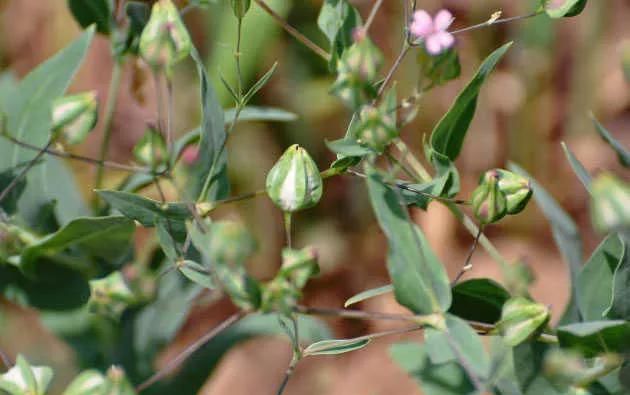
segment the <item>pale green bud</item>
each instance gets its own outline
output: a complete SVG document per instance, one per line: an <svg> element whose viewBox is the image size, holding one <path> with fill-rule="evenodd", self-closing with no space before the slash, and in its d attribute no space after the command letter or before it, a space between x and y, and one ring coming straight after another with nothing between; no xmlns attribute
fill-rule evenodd
<svg viewBox="0 0 630 395"><path fill-rule="evenodd" d="M192 48L192 42L188 32L181 19L178 10L171 0L159 0L153 6L150 18L141 35L139 47L141 56L152 68L159 69L165 68L168 72L174 65L188 56Z"/></svg>
<svg viewBox="0 0 630 395"><path fill-rule="evenodd" d="M231 5L235 16L237 17L235 18L241 19L245 16L249 9L251 5L251 0L230 0Z"/></svg>
<svg viewBox="0 0 630 395"><path fill-rule="evenodd" d="M280 270L280 274L291 281L292 285L300 291L311 277L319 273L319 267L317 262L318 258L316 250L310 246L301 250L297 250L288 248L283 249L282 254L282 266Z"/></svg>
<svg viewBox="0 0 630 395"><path fill-rule="evenodd" d="M134 158L140 163L155 168L162 164L166 163L168 159L168 149L163 136L158 131L151 127L150 126L141 139L136 144L133 150Z"/></svg>
<svg viewBox="0 0 630 395"><path fill-rule="evenodd" d="M101 279L93 280L89 281L91 293L88 303L89 311L93 313L112 317L117 319L128 306L136 302L136 297L129 287L126 281L120 272L116 271Z"/></svg>
<svg viewBox="0 0 630 395"><path fill-rule="evenodd" d="M520 213L525 208L533 193L531 186L530 180L526 178L506 170L500 169L494 169L499 178L498 184L499 190L506 196L507 210L507 214L512 215Z"/></svg>
<svg viewBox="0 0 630 395"><path fill-rule="evenodd" d="M359 124L356 131L356 138L358 143L367 146L380 153L384 151L387 146L398 136L398 131L396 127L396 122L395 118L387 109L382 106L379 108L369 105L361 110L359 117Z"/></svg>
<svg viewBox="0 0 630 395"><path fill-rule="evenodd" d="M91 91L63 97L58 99L53 103L52 116L52 132L59 135L69 144L77 144L82 142L89 132L93 130L96 124L98 116L98 108L97 95L95 91Z"/></svg>
<svg viewBox="0 0 630 395"><path fill-rule="evenodd" d="M593 224L596 230L603 233L622 230L628 230L630 227L630 186L611 173L605 172L599 175L593 180L591 190L591 215Z"/></svg>
<svg viewBox="0 0 630 395"><path fill-rule="evenodd" d="M126 375L123 369L117 366L111 366L107 372L107 379L105 383L104 390L103 394L131 395L135 395L136 392L126 376Z"/></svg>
<svg viewBox="0 0 630 395"><path fill-rule="evenodd" d="M63 395L83 395L104 394L103 390L106 384L106 379L104 375L97 371L93 370L89 370L81 373L74 379L64 392Z"/></svg>
<svg viewBox="0 0 630 395"><path fill-rule="evenodd" d="M256 242L249 232L242 224L232 221L222 221L212 223L209 232L209 250L213 254L209 257L217 264L225 264L235 266L242 266L245 262L254 252L256 248Z"/></svg>
<svg viewBox="0 0 630 395"><path fill-rule="evenodd" d="M0 390L10 395L43 395L45 394L53 376L53 372L51 368L42 366L32 366L22 355L18 355L15 366L11 367L8 371L0 376Z"/></svg>
<svg viewBox="0 0 630 395"><path fill-rule="evenodd" d="M496 222L505 216L507 212L507 201L505 196L499 188L499 174L495 170L491 170L484 175L480 184L475 190L472 195L471 202L475 217L484 225Z"/></svg>
<svg viewBox="0 0 630 395"><path fill-rule="evenodd" d="M525 298L517 297L507 301L503 307L501 319L497 324L497 328L501 333L506 344L511 346L515 346L523 342L531 337L537 336L544 328L550 318L550 313L546 306L533 302Z"/></svg>
<svg viewBox="0 0 630 395"><path fill-rule="evenodd" d="M321 198L323 191L323 181L317 166L306 150L298 145L292 145L285 152L269 172L266 179L266 190L269 197L274 203L285 212L290 213L311 207L318 203Z"/></svg>

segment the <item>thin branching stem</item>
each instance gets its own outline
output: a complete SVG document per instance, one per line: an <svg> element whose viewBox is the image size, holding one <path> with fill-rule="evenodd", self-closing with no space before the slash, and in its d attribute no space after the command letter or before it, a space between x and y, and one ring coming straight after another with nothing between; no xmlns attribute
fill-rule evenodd
<svg viewBox="0 0 630 395"><path fill-rule="evenodd" d="M367 34L380 8L383 3L383 0L376 0L373 6L372 7L367 19L363 27L362 26L363 34Z"/></svg>
<svg viewBox="0 0 630 395"><path fill-rule="evenodd" d="M242 319L247 313L242 311L234 314L208 332L189 346L157 372L135 388L137 392L141 392L155 383L164 377L176 368L190 356L223 331Z"/></svg>
<svg viewBox="0 0 630 395"><path fill-rule="evenodd" d="M484 226L480 224L478 231L470 248L465 261L462 267L451 284L451 286L455 286L463 276L467 272L472 269L473 266L471 262L472 257L477 247L480 238L483 233Z"/></svg>
<svg viewBox="0 0 630 395"><path fill-rule="evenodd" d="M98 159L83 156L63 151L56 150L52 148L45 148L44 152L49 155L66 159L84 162L90 164L123 171L132 172L152 173L154 171L147 167L133 166L110 161L102 161ZM27 149L38 151L42 150L42 148L19 140L7 134L2 134L1 136L15 144Z"/></svg>
<svg viewBox="0 0 630 395"><path fill-rule="evenodd" d="M282 395L285 390L288 383L295 370L296 367L300 360L300 359L294 352L290 363L289 366L286 371L282 381L276 393L278 395Z"/></svg>
<svg viewBox="0 0 630 395"><path fill-rule="evenodd" d="M378 91L376 100L378 100L383 94L389 84L393 78L393 77L400 66L405 57L409 52L410 48L411 48L407 42L404 42L400 52L398 56L394 62L388 73L381 84Z"/></svg>
<svg viewBox="0 0 630 395"><path fill-rule="evenodd" d="M491 20L481 23L467 27L451 31L450 33L454 35L479 29L496 25L508 23L518 21L535 17L544 13L544 10L540 10L529 14L500 19L498 19L493 21Z"/></svg>
<svg viewBox="0 0 630 395"><path fill-rule="evenodd" d="M123 65L121 60L115 59L112 72L105 111L103 131L103 139L101 146L97 167L95 183L95 188L97 189L101 188L103 181L105 164L111 141L115 111L120 89Z"/></svg>
<svg viewBox="0 0 630 395"><path fill-rule="evenodd" d="M44 148L40 149L33 159L26 165L0 193L0 202L2 202L9 194L27 174L39 161L41 157L45 154L46 150L52 145L53 141L54 140L50 139Z"/></svg>
<svg viewBox="0 0 630 395"><path fill-rule="evenodd" d="M262 0L255 0L256 3L268 14L288 33L308 48L328 62L331 60L331 55L308 38L298 31L286 21L285 21L283 17L278 14L266 4L266 2Z"/></svg>

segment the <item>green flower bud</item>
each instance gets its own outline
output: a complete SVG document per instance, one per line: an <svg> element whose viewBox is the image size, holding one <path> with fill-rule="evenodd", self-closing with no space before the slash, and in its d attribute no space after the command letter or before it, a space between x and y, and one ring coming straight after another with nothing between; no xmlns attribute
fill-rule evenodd
<svg viewBox="0 0 630 395"><path fill-rule="evenodd" d="M10 395L43 395L45 394L53 376L53 372L51 368L42 366L32 366L22 355L18 355L15 366L11 367L8 371L0 376L0 390Z"/></svg>
<svg viewBox="0 0 630 395"><path fill-rule="evenodd" d="M87 92L63 97L58 99L53 103L52 116L52 131L56 134L60 134L67 144L77 144L82 142L90 131L95 127L98 116L98 108L97 95L95 91Z"/></svg>
<svg viewBox="0 0 630 395"><path fill-rule="evenodd" d="M626 230L630 228L630 185L624 182L611 173L606 172L600 174L593 180L591 190L591 215L593 224L596 230L602 233L608 233L613 231Z"/></svg>
<svg viewBox="0 0 630 395"><path fill-rule="evenodd" d="M358 109L361 105L365 104L375 96L374 81L381 66L383 61L383 57L379 50L368 38L364 38L353 45L344 52L338 61L337 68L338 76L331 90L337 96L348 106L354 109Z"/></svg>
<svg viewBox="0 0 630 395"><path fill-rule="evenodd" d="M506 196L507 210L507 214L512 215L520 213L527 205L533 193L529 179L508 171L500 169L493 170L498 174L499 180L498 184L499 190Z"/></svg>
<svg viewBox="0 0 630 395"><path fill-rule="evenodd" d="M319 273L319 267L317 261L318 257L315 249L311 247L308 247L301 250L297 250L286 248L282 251L282 266L280 270L280 275L288 279L297 290L301 290L306 284L311 277Z"/></svg>
<svg viewBox="0 0 630 395"><path fill-rule="evenodd" d="M215 275L224 291L228 294L232 302L237 306L245 310L256 310L260 306L261 300L261 292L259 283L247 273L243 266L233 267L219 264L213 268Z"/></svg>
<svg viewBox="0 0 630 395"><path fill-rule="evenodd" d="M480 184L473 193L471 201L475 217L484 225L496 222L505 216L507 212L507 201L505 196L499 188L499 173L495 170L491 170L484 175Z"/></svg>
<svg viewBox="0 0 630 395"><path fill-rule="evenodd" d="M511 346L516 346L529 338L540 334L550 319L549 309L545 306L521 297L517 297L507 301L503 307L501 319L497 324L497 328L501 333L506 343Z"/></svg>
<svg viewBox="0 0 630 395"><path fill-rule="evenodd" d="M585 383L590 383L603 372L607 372L617 367L623 362L623 358L617 354L611 353L600 355L595 359L588 361L576 350L551 349L545 356L543 367L544 375L564 393L569 387L581 387ZM572 394L577 394L581 392L565 392ZM592 394L585 390L584 394Z"/></svg>
<svg viewBox="0 0 630 395"><path fill-rule="evenodd" d="M136 392L126 376L126 375L123 369L117 366L111 366L107 372L107 379L105 384L103 388L103 394L133 395L137 393Z"/></svg>
<svg viewBox="0 0 630 395"><path fill-rule="evenodd" d="M141 56L152 68L159 69L165 68L168 72L178 62L188 56L192 48L192 42L188 32L181 19L178 10L171 0L159 0L153 6L150 18L141 35L139 46Z"/></svg>
<svg viewBox="0 0 630 395"><path fill-rule="evenodd" d="M93 370L89 370L81 373L74 379L64 392L63 395L83 395L104 394L103 389L106 384L106 379L104 375L97 371Z"/></svg>
<svg viewBox="0 0 630 395"><path fill-rule="evenodd" d="M111 317L117 319L128 306L136 302L136 297L129 287L121 273L117 271L101 279L89 281L91 292L90 298L88 302L88 307L90 312Z"/></svg>
<svg viewBox="0 0 630 395"><path fill-rule="evenodd" d="M134 158L140 163L155 168L162 164L166 163L168 159L168 149L163 136L158 131L151 127L150 126L141 139L137 143L133 150Z"/></svg>
<svg viewBox="0 0 630 395"><path fill-rule="evenodd" d="M269 172L266 179L266 190L268 195L273 202L285 212L290 213L311 207L318 203L321 198L323 191L323 181L317 166L306 150L297 145L292 145L285 152Z"/></svg>
<svg viewBox="0 0 630 395"><path fill-rule="evenodd" d="M225 264L233 266L242 266L249 257L253 254L256 249L256 243L254 239L248 231L242 224L232 221L222 221L212 223L209 232L209 247L207 251L211 252L210 260L218 264Z"/></svg>
<svg viewBox="0 0 630 395"><path fill-rule="evenodd" d="M358 143L367 146L380 153L384 151L387 146L398 136L395 117L383 106L379 108L369 105L361 110L359 117L359 124L356 131L356 138Z"/></svg>
<svg viewBox="0 0 630 395"><path fill-rule="evenodd" d="M249 9L251 5L251 0L230 0L231 5L235 16L237 17L235 18L241 19L245 16Z"/></svg>

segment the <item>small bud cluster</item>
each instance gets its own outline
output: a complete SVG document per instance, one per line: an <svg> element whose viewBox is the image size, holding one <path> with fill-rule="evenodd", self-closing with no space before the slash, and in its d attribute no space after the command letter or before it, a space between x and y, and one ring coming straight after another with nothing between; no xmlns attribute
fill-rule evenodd
<svg viewBox="0 0 630 395"><path fill-rule="evenodd" d="M475 217L484 225L496 222L508 215L514 215L520 213L526 206L532 194L532 189L528 179L508 171L500 169L494 169L485 173L482 177L479 185L472 194L471 202Z"/></svg>
<svg viewBox="0 0 630 395"><path fill-rule="evenodd" d="M67 96L58 99L53 103L52 116L52 127L53 135L61 137L67 144L77 144L83 142L89 132L93 130L96 124L98 116L98 105L97 96L95 91L86 92Z"/></svg>

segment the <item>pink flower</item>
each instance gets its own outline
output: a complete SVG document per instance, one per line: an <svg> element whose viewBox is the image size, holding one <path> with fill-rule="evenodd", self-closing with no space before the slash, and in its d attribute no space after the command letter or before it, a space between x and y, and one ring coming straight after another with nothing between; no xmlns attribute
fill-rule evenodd
<svg viewBox="0 0 630 395"><path fill-rule="evenodd" d="M447 10L440 10L433 19L430 14L423 10L419 10L414 13L412 22L410 26L410 32L418 38L424 40L425 47L428 53L432 55L437 55L451 47L454 43L454 38L452 34L447 31L454 19L451 13Z"/></svg>
<svg viewBox="0 0 630 395"><path fill-rule="evenodd" d="M183 152L181 157L183 161L186 165L191 166L195 164L199 157L199 150L198 146L195 146L191 145L187 147L186 147Z"/></svg>

